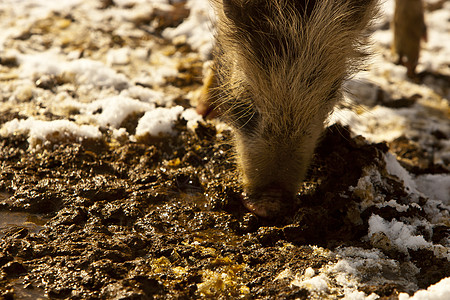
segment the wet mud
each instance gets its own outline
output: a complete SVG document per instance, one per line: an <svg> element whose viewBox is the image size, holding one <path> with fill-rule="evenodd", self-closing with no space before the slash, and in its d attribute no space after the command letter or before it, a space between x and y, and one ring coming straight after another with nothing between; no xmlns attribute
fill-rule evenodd
<svg viewBox="0 0 450 300"><path fill-rule="evenodd" d="M0 162L2 166L0 212L28 214L45 221L38 232L21 223L3 229L0 243L1 297L8 299L32 298L37 295L53 298L90 299L189 299L200 297L278 299L309 298L307 289L290 285L288 280L273 280L287 267L301 274L308 266L317 269L330 262L330 258L318 255L313 246L319 246L332 250L340 246L372 247L371 242L361 242L368 229L368 219L374 212L387 220L401 217L395 209L387 207L360 212L361 196L348 188L356 185L364 169L375 168L383 172L385 165L382 155L388 150L386 144L369 144L361 137L351 137L348 129L337 125L328 128L318 149L309 175L297 197L294 210L282 219L264 220L248 213L241 204L238 178L229 145L230 131L217 134L213 126L203 123L193 133L186 129L185 122L181 119L177 123L178 136L146 143L111 144L109 139L52 145L35 152L26 151L28 145L24 135L1 139ZM425 251L409 253L420 265L419 287L426 287L450 273L450 263ZM402 183L385 173L389 190L382 190L387 196L408 202ZM402 286L367 286L365 290L390 297L403 290ZM436 242L449 235L449 227L444 227L427 238ZM401 214L408 217L424 214L421 210L411 207ZM385 253L399 259L403 254L389 251Z"/></svg>

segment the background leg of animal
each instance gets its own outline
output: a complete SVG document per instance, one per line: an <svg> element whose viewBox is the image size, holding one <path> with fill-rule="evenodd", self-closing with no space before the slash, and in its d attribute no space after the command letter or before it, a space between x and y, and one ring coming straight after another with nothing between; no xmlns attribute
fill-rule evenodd
<svg viewBox="0 0 450 300"><path fill-rule="evenodd" d="M377 0L313 1L275 0L271 1L247 0L225 0L215 2L218 16L218 29L215 53L215 64L217 75L217 104L225 121L234 128L237 162L245 192L244 205L255 214L265 217L274 217L285 207L291 204L307 171L315 147L323 131L324 121L335 105L341 98L341 85L360 65L366 38L364 32L375 13Z"/></svg>
<svg viewBox="0 0 450 300"><path fill-rule="evenodd" d="M405 56L407 61L403 63L407 69L407 76L411 78L415 76L415 71L419 58L421 39L426 39L426 28L424 20L424 13L422 0L396 0L395 5L395 9L393 22L393 33L394 35L393 50L402 60Z"/></svg>

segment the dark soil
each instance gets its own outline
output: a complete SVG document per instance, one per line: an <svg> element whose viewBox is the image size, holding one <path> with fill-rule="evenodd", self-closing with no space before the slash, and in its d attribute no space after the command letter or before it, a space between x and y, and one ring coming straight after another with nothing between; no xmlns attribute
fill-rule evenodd
<svg viewBox="0 0 450 300"><path fill-rule="evenodd" d="M400 215L394 208L370 209L359 213L360 197L348 188L356 185L364 169L371 166L384 172L383 154L387 149L385 144L369 145L360 137L352 138L346 128L335 126L327 129L307 179L297 198L296 209L282 219L267 221L247 213L239 201L241 192L229 143L229 131L218 135L213 125L201 124L193 134L187 130L183 119L176 124L179 133L176 137L139 143L114 144L107 138L101 141L86 141L82 143L50 144L38 151L29 151L25 136L2 138L0 150L0 209L6 212L18 211L37 215L46 222L40 232L31 232L26 226L14 226L2 232L0 243L0 299L31 299L46 296L50 298L88 299L189 299L203 297L230 299L239 297L265 299L308 299L308 291L291 285L289 280L274 280L286 267L299 274L309 267L318 269L330 262L330 258L317 255L311 245L318 245L332 250L341 245L369 248L371 244L360 240L368 231L368 219L374 212L388 220ZM410 253L420 261L419 286L425 287L450 274L450 263L445 260L437 260L432 253ZM386 175L390 188L381 192L394 199L408 199L401 182ZM366 290L387 297L396 296L403 286L367 286ZM428 239L436 240L449 233L449 228L443 228L435 233L442 236ZM402 214L420 217L421 211L409 209ZM386 254L399 260L399 252ZM431 257L423 261L419 257Z"/></svg>

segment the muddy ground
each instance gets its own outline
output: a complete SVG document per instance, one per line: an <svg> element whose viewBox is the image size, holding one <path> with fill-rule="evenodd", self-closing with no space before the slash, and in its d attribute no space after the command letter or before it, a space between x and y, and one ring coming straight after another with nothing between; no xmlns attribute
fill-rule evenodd
<svg viewBox="0 0 450 300"><path fill-rule="evenodd" d="M30 147L28 135L20 134L0 137L0 217L15 219L15 225L4 227L0 232L0 299L191 299L204 297L216 299L307 299L318 296L306 288L293 285L291 279L278 276L287 269L302 275L309 266L316 271L339 260L332 252L342 246L380 249L386 257L402 264L413 263L420 270L414 276L408 277L408 268L391 276L410 278L420 288L424 289L450 275L450 262L427 249L410 250L405 254L383 244L383 240L367 239L368 220L374 213L388 221L395 219L427 219L425 212L417 206L406 191L401 180L387 172L384 155L389 149L398 154L401 164L413 174L450 173L444 165L435 165L427 152L404 136L390 143L370 144L363 137L351 135L348 128L334 125L327 129L317 150L307 178L297 196L294 210L281 219L265 220L248 213L241 204L241 189L230 144L231 134L228 130L218 130L213 123L201 122L194 131L188 129L184 119L180 118L175 125L176 135L172 137L117 140L108 128L102 128L102 139L80 141L70 136L57 136L36 148ZM146 19L136 19L131 21L137 29L147 24L160 24L144 41L154 40L160 47L187 57L193 50L186 44L172 45L159 35L165 27L176 26L185 15L168 19L166 14L158 11ZM166 79L165 85L180 87L175 103L188 107L191 103L182 94L198 89L201 83L199 60L185 60L178 76ZM383 299L396 299L400 292L414 292L400 282L379 284L361 278L359 290L367 294L375 293ZM33 90L56 94L70 83L52 77L36 79ZM443 245L450 234L450 228L444 224L422 233L426 241ZM362 203L375 194L383 194L386 201L393 199L407 208L401 212L390 206L369 206L363 210ZM380 183L369 191L356 188L360 178L368 174L370 170L377 170L382 176ZM100 32L112 45L144 42L139 40L121 39L106 30ZM15 42L22 43L36 36L58 36L58 31L44 30L17 37ZM16 118L25 118L20 111L6 109L0 117L0 125ZM121 124L132 135L141 115L132 115ZM1 62L3 69L17 70L18 62L4 58ZM86 47L83 54L95 56L99 48L80 43L79 48ZM343 297L342 290L330 288L329 298ZM61 119L57 114L48 113L40 116L49 120ZM76 15L68 16L61 17L77 25ZM446 133L438 132L435 139L447 139ZM411 105L413 99L395 105ZM76 86L69 91L76 97ZM128 67L123 66L121 72L128 73ZM420 198L419 206L428 200ZM60 19L58 14L49 18Z"/></svg>
<svg viewBox="0 0 450 300"><path fill-rule="evenodd" d="M317 269L330 262L330 257L318 255L312 245L332 250L340 246L372 247L371 241L361 242L368 229L368 219L374 212L387 220L402 217L424 217L422 210L411 207L401 215L393 208L369 209L361 213L358 209L361 199L356 192L349 192L349 186L356 186L363 169L373 166L384 171L383 154L387 149L386 144L369 144L361 137L351 138L346 128L336 126L328 128L305 183L297 198L297 209L282 220L262 220L246 212L240 202L240 189L228 141L229 131L217 138L215 128L204 123L192 134L181 119L177 125L179 133L176 137L148 143L111 144L108 140L53 145L38 152L29 153L27 139L23 136L1 139L1 211L27 212L43 228L38 232L20 224L2 232L0 246L1 294L4 299L23 299L46 295L51 298L132 299L161 298L190 299L202 296L220 297L226 299L236 298L281 299L308 299L308 291L274 278L286 268L302 273L308 266ZM450 262L436 258L431 251L410 251L410 259L401 253L386 251L386 255L398 260L407 259L421 267L417 278L419 287L425 288L450 274ZM390 189L381 191L390 197L410 203L400 181L385 174ZM365 286L363 290L389 299L405 289L397 285ZM437 243L449 234L449 227L439 227L427 238Z"/></svg>

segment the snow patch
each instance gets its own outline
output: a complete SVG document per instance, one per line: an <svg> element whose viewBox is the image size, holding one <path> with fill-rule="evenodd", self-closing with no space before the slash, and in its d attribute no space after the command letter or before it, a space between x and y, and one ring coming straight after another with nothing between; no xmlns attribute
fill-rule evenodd
<svg viewBox="0 0 450 300"><path fill-rule="evenodd" d="M423 221L416 220L411 223L413 224L407 224L401 221L394 219L388 222L379 216L374 214L369 219L369 229L368 236L374 246L387 250L395 249L408 255L408 250L431 249L436 256L446 258L450 260L450 252L448 248L438 244L436 245L430 242L426 241L423 235L417 233L417 227L422 226L425 228L431 228L430 223Z"/></svg>
<svg viewBox="0 0 450 300"><path fill-rule="evenodd" d="M20 73L23 78L32 78L38 75L46 74L51 75L74 74L76 78L77 83L80 84L102 87L109 87L111 86L119 90L125 89L128 85L128 80L126 76L118 73L114 70L108 67L101 62L89 59L79 59L71 61L67 61L59 55L59 48L41 53L29 54L19 54L17 58L20 65Z"/></svg>
<svg viewBox="0 0 450 300"><path fill-rule="evenodd" d="M212 50L214 37L213 30L213 23L215 19L215 14L210 2L206 0L190 0L186 3L186 7L190 9L190 14L188 18L176 28L168 28L163 31L162 35L168 39L174 39L180 36L186 36L188 42L192 47L194 49L199 51L203 58L209 57Z"/></svg>
<svg viewBox="0 0 450 300"><path fill-rule="evenodd" d="M393 154L387 152L384 156L385 161L386 165L386 169L388 173L397 177L401 180L402 180L405 188L408 193L416 192L417 190L416 184L412 177L399 163Z"/></svg>
<svg viewBox="0 0 450 300"><path fill-rule="evenodd" d="M420 175L415 178L415 184L417 185L417 189L421 192L429 197L430 199L442 201L445 205L450 205L450 174L423 174L425 175Z"/></svg>
<svg viewBox="0 0 450 300"><path fill-rule="evenodd" d="M172 135L176 132L173 131L173 124L178 118L183 111L183 107L178 106L171 108L157 108L153 110L146 112L144 116L140 119L136 129L136 136L144 136L148 134L153 137L157 137L163 135Z"/></svg>
<svg viewBox="0 0 450 300"><path fill-rule="evenodd" d="M399 293L399 300L448 300L450 293L450 276L441 280L437 283L428 287L426 290L421 290L417 291L414 295L410 297L407 293Z"/></svg>
<svg viewBox="0 0 450 300"><path fill-rule="evenodd" d="M28 118L29 119L23 120L15 119L4 124L1 129L0 133L4 136L16 134L28 134L28 141L31 148L33 148L37 145L49 139L53 139L62 140L66 138L70 139L77 136L79 141L90 138L97 139L101 137L101 133L96 126L86 125L79 125L73 122L66 120L45 121Z"/></svg>
<svg viewBox="0 0 450 300"><path fill-rule="evenodd" d="M369 231L368 235L371 239L376 233L384 233L395 248L404 253L408 254L408 249L415 250L422 248L430 247L431 243L426 241L422 235L415 235L416 229L415 227L396 220L388 221L377 215L372 215L369 219Z"/></svg>
<svg viewBox="0 0 450 300"><path fill-rule="evenodd" d="M105 126L109 125L118 128L121 124L126 118L134 113L139 113L143 112L148 111L154 108L154 105L137 100L125 97L119 95L95 101L87 105L86 111L97 124L101 126Z"/></svg>

